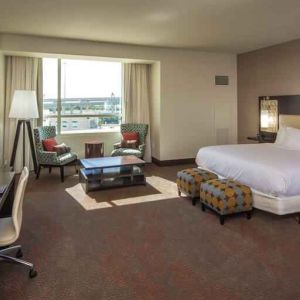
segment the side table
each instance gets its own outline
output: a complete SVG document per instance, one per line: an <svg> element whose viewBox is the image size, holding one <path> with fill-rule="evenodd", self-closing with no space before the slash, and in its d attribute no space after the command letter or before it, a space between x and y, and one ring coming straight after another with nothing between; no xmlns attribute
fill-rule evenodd
<svg viewBox="0 0 300 300"><path fill-rule="evenodd" d="M103 157L104 155L104 144L103 142L95 141L88 141L90 142L85 142L85 158L92 158Z"/></svg>

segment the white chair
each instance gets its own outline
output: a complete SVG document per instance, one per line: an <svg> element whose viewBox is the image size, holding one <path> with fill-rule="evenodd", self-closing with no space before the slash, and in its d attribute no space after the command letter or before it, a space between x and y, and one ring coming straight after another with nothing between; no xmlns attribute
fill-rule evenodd
<svg viewBox="0 0 300 300"><path fill-rule="evenodd" d="M7 261L16 263L21 264L29 268L29 277L32 278L36 276L37 274L32 263L27 262L20 259L22 256L22 250L20 245L11 246L18 238L20 233L22 222L23 199L28 180L29 174L28 168L24 167L20 177L15 196L13 206L12 213L12 217L0 218L0 247L4 247L0 251L0 259ZM15 257L7 255L11 252L16 252Z"/></svg>

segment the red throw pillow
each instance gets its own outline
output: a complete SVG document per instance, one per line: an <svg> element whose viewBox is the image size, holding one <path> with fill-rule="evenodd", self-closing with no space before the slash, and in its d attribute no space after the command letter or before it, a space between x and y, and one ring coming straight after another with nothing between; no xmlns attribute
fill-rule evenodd
<svg viewBox="0 0 300 300"><path fill-rule="evenodd" d="M139 141L139 134L136 132L125 132L121 135L123 136L123 140L126 141L131 141L136 140L134 141Z"/></svg>
<svg viewBox="0 0 300 300"><path fill-rule="evenodd" d="M42 141L43 146L46 151L55 152L54 147L55 146L57 145L57 140L56 142L55 138L51 138L43 140Z"/></svg>

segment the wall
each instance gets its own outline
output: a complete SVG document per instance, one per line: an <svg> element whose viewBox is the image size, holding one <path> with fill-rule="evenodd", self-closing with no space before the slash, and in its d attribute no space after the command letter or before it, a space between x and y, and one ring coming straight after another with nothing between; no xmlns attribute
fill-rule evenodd
<svg viewBox="0 0 300 300"><path fill-rule="evenodd" d="M300 95L300 40L298 40L246 53L238 56L238 137L240 143L249 142L245 137L255 135L258 131L259 122L258 101L258 96L269 95Z"/></svg>
<svg viewBox="0 0 300 300"><path fill-rule="evenodd" d="M152 149L156 158L162 160L188 158L194 157L201 146L223 143L235 143L237 139L237 113L236 108L237 104L236 83L236 56L232 54L214 53L186 50L125 45L74 40L2 34L0 48L7 53L25 54L30 53L68 55L75 55L91 57L106 57L122 59L148 60L154 64L154 75L152 75L152 82L160 82L160 91L154 92L154 106L151 102L152 121L153 119L152 138L154 142ZM230 75L230 86L214 86L214 76L218 75ZM82 135L75 139L71 138L78 144L82 143ZM160 71L157 65L159 61ZM98 135L102 139L104 135ZM115 139L111 137L109 141Z"/></svg>
<svg viewBox="0 0 300 300"><path fill-rule="evenodd" d="M181 54L174 57L166 57L161 64L161 88L162 94L161 117L161 157L163 160L172 159L194 158L200 147L208 145L236 143L237 128L236 61L234 55L194 52L192 52L188 55ZM226 86L215 86L214 75L229 75L230 79L230 85Z"/></svg>

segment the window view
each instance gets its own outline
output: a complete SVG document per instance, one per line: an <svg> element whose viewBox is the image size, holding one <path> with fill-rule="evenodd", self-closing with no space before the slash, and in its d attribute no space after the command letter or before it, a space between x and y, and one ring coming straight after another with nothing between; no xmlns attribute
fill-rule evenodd
<svg viewBox="0 0 300 300"><path fill-rule="evenodd" d="M117 126L121 123L122 112L121 91L121 63L117 62L62 59L43 58L43 91L44 95L43 106L43 121L44 125L56 125L58 133L91 131L104 130L115 130Z"/></svg>

